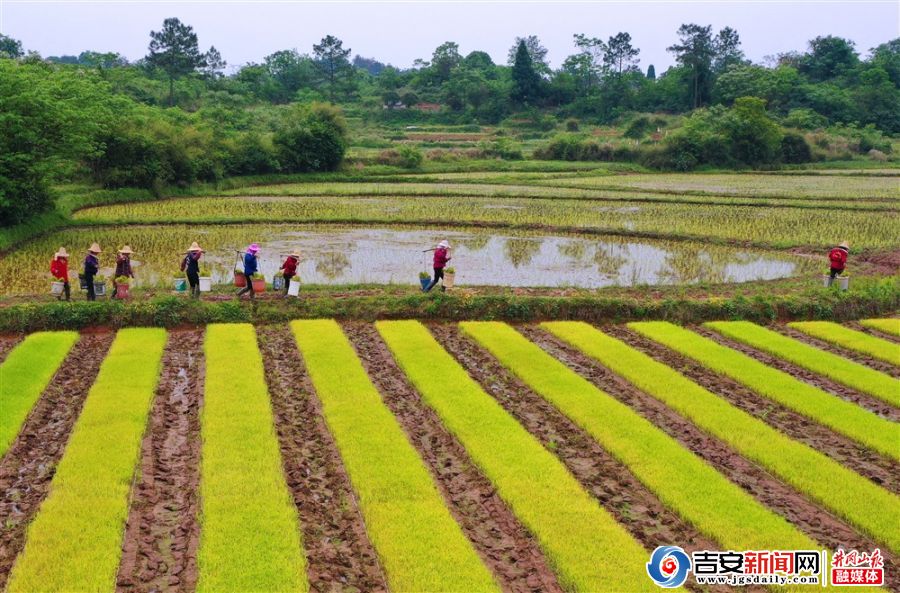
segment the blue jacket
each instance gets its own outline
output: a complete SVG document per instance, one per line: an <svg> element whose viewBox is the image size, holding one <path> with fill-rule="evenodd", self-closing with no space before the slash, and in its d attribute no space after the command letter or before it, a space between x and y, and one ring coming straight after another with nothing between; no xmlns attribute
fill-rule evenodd
<svg viewBox="0 0 900 593"><path fill-rule="evenodd" d="M245 253L243 262L244 266L244 272L245 276L250 277L257 272L258 268L257 259L254 255L249 253Z"/></svg>

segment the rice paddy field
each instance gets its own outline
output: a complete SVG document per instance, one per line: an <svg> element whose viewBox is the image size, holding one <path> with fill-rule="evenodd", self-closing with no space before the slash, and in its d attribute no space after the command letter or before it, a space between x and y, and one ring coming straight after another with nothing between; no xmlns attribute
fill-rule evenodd
<svg viewBox="0 0 900 593"><path fill-rule="evenodd" d="M566 320L537 323L299 320L284 324L46 332L0 338L0 590L10 593L50 591L272 591L657 591L645 567L656 546L679 545L689 552L701 550L881 550L888 590L900 588L900 344L896 317L839 324L826 322L763 325L726 321L684 326L658 321L594 325ZM690 576L686 590L725 591L727 586L699 586ZM806 585L787 585L785 591L815 590Z"/></svg>

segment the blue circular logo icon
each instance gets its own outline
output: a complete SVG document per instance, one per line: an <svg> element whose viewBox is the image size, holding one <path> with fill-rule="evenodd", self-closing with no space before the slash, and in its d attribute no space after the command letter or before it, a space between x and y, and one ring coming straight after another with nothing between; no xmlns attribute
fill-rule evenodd
<svg viewBox="0 0 900 593"><path fill-rule="evenodd" d="M658 586L665 588L674 588L679 587L686 581L691 565L690 558L681 547L673 546L659 546L654 550L649 561L646 566L648 574Z"/></svg>

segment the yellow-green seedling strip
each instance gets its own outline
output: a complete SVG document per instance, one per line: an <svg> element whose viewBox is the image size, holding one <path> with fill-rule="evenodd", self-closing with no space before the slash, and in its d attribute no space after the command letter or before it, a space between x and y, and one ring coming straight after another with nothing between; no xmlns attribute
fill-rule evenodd
<svg viewBox="0 0 900 593"><path fill-rule="evenodd" d="M854 330L836 323L819 321L799 322L789 323L788 326L814 337L845 348L856 351L889 363L900 366L900 344L878 338L864 332ZM900 392L900 384L896 385L895 392Z"/></svg>
<svg viewBox="0 0 900 593"><path fill-rule="evenodd" d="M25 546L14 567L7 588L7 593L60 592L114 592L132 481L138 464L141 444L159 375L166 334L164 329L134 328L121 330L116 337L89 392L50 487L49 494L27 532Z"/></svg>
<svg viewBox="0 0 900 593"><path fill-rule="evenodd" d="M0 368L0 458L2 458L14 440L33 407L78 338L77 332L39 332L30 335L10 352Z"/></svg>
<svg viewBox="0 0 900 593"><path fill-rule="evenodd" d="M272 410L254 328L248 324L219 324L208 326L204 344L206 367L204 397L201 419L202 450L201 455L201 531L198 558L198 592L217 593L251 591L258 592L306 592L309 588L297 514L284 477Z"/></svg>
<svg viewBox="0 0 900 593"><path fill-rule="evenodd" d="M719 344L712 340L668 322L635 322L627 324L629 328L694 360L713 371L729 377L754 391L875 450L894 459L900 460L900 426L869 411L797 379L787 373L771 368L747 355Z"/></svg>
<svg viewBox="0 0 900 593"><path fill-rule="evenodd" d="M815 543L780 516L771 511L656 426L564 365L509 326L498 322L463 322L463 330L491 352L501 363L583 429L629 469L670 508L727 549L815 549Z"/></svg>
<svg viewBox="0 0 900 593"><path fill-rule="evenodd" d="M423 325L415 321L386 321L375 324L401 367L430 407L436 411L447 428L458 438L474 461L497 488L499 494L537 539L566 591L627 591L650 590L655 587L647 576L645 568L647 553L581 486L554 455L546 449L474 381L458 363L437 342Z"/></svg>
<svg viewBox="0 0 900 593"><path fill-rule="evenodd" d="M900 318L880 318L878 319L868 319L860 320L860 324L871 329L874 329L893 336L900 337Z"/></svg>
<svg viewBox="0 0 900 593"><path fill-rule="evenodd" d="M339 325L334 320L304 320L292 322L291 327L322 406L324 418L335 439L358 499L370 538L382 562L390 588L394 591L499 591L499 587L450 513L424 463L383 401Z"/></svg>
<svg viewBox="0 0 900 593"><path fill-rule="evenodd" d="M726 442L744 456L758 463L819 503L832 510L873 538L886 544L895 552L900 549L900 497L874 484L812 448L789 438L768 425L710 392L664 364L582 322L553 322L541 324L544 328L594 358L644 391L666 404L710 434Z"/></svg>
<svg viewBox="0 0 900 593"><path fill-rule="evenodd" d="M821 375L825 376L849 387L874 396L894 406L900 406L900 381L871 368L827 351L822 350L750 322L737 321L735 322L708 322L703 325L714 330L729 338L751 346Z"/></svg>

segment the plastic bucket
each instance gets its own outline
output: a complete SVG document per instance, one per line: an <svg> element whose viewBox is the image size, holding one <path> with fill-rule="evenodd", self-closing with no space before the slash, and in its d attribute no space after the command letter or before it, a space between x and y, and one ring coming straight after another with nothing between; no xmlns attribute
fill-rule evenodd
<svg viewBox="0 0 900 593"><path fill-rule="evenodd" d="M252 283L253 293L259 293L266 291L266 282L264 278L260 279L253 279Z"/></svg>
<svg viewBox="0 0 900 593"><path fill-rule="evenodd" d="M95 296L106 296L106 282L94 282L94 292Z"/></svg>
<svg viewBox="0 0 900 593"><path fill-rule="evenodd" d="M51 284L51 295L61 295L64 290L64 283L59 281L53 281Z"/></svg>
<svg viewBox="0 0 900 593"><path fill-rule="evenodd" d="M178 292L186 292L187 288L187 280L184 278L174 278L174 290Z"/></svg>
<svg viewBox="0 0 900 593"><path fill-rule="evenodd" d="M275 275L273 279L273 290L277 292L284 289L284 277L279 275Z"/></svg>
<svg viewBox="0 0 900 593"><path fill-rule="evenodd" d="M430 276L428 277L420 277L420 282L422 289L423 290L427 289L431 282L431 280Z"/></svg>
<svg viewBox="0 0 900 593"><path fill-rule="evenodd" d="M234 287L246 287L247 283L247 279L243 272L235 271L234 274Z"/></svg>
<svg viewBox="0 0 900 593"><path fill-rule="evenodd" d="M129 298L129 292L130 284L116 284L116 298L121 299Z"/></svg>
<svg viewBox="0 0 900 593"><path fill-rule="evenodd" d="M835 279L839 282L839 286L841 290L848 290L849 286L849 276L840 276Z"/></svg>
<svg viewBox="0 0 900 593"><path fill-rule="evenodd" d="M212 277L199 277L199 288L200 292L210 292L212 284Z"/></svg>
<svg viewBox="0 0 900 593"><path fill-rule="evenodd" d="M288 290L288 296L299 296L299 292L301 284L299 280L293 277L289 283Z"/></svg>
<svg viewBox="0 0 900 593"><path fill-rule="evenodd" d="M449 273L444 273L443 283L444 287L449 288L453 288L455 281L455 272Z"/></svg>

